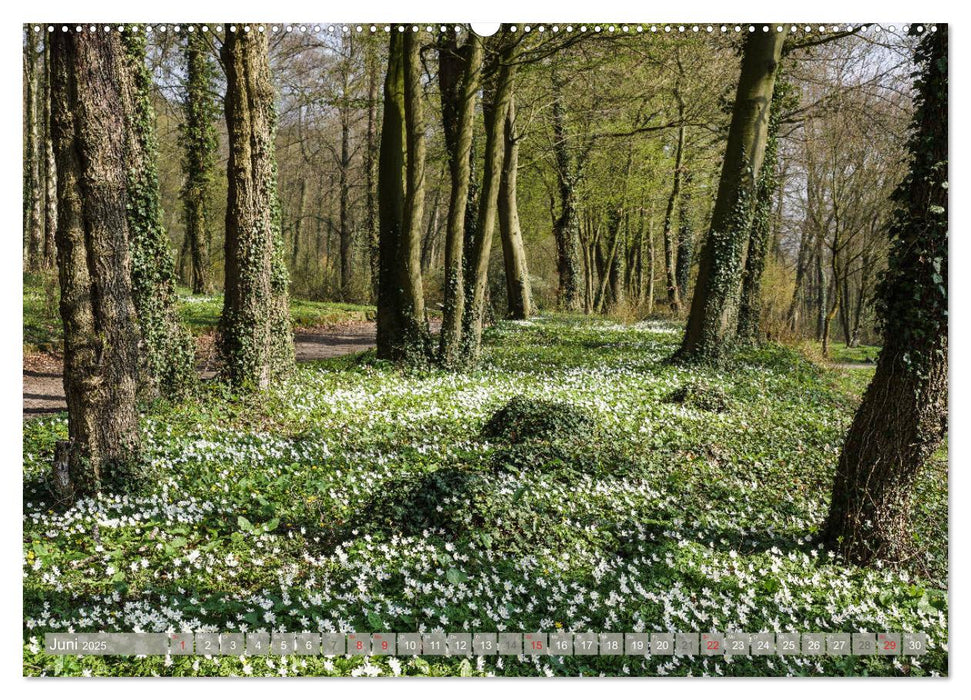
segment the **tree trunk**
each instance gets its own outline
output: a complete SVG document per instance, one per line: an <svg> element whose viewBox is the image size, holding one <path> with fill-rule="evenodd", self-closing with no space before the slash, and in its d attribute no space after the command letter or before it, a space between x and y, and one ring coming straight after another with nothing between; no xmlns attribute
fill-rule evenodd
<svg viewBox="0 0 971 700"><path fill-rule="evenodd" d="M694 236L690 215L691 207L691 172L682 166L683 173L679 207L679 222L676 263L676 281L680 300L684 300L687 296L693 254Z"/></svg>
<svg viewBox="0 0 971 700"><path fill-rule="evenodd" d="M228 195L226 220L224 305L220 326L220 342L225 377L235 388L265 390L272 380L288 371L295 361L288 298L288 280L280 229L274 150L275 115L266 34L233 32L227 24L221 54L227 78L225 109L229 138Z"/></svg>
<svg viewBox="0 0 971 700"><path fill-rule="evenodd" d="M187 85L184 107L185 120L182 130L184 184L182 189L183 217L190 261L190 282L193 294L205 294L210 288L208 277L209 245L212 235L212 190L218 146L218 140L215 125L217 106L213 97L215 72L205 35L196 26L195 31L187 34L185 57L187 69Z"/></svg>
<svg viewBox="0 0 971 700"><path fill-rule="evenodd" d="M577 187L582 176L583 162L576 162L569 147L562 91L562 83L555 74L553 80L553 98L552 113L554 140L553 148L557 166L560 212L554 223L553 231L557 249L557 266L559 282L558 299L565 310L575 312L583 309L583 291L580 287L580 225L578 212Z"/></svg>
<svg viewBox="0 0 971 700"><path fill-rule="evenodd" d="M947 25L941 24L935 32L926 32L917 49L916 61L921 70L910 142L910 172L895 192L896 209L890 231L891 245L887 274L881 286L884 343L874 375L848 433L837 468L829 514L823 529L823 541L853 563L865 565L875 561L904 562L912 556L913 543L908 520L914 485L923 465L937 448L947 431L948 399L948 182Z"/></svg>
<svg viewBox="0 0 971 700"><path fill-rule="evenodd" d="M757 185L755 204L750 230L743 274L738 316L737 334L741 343L758 344L761 339L762 281L769 248L772 221L773 201L778 187L777 164L777 137L783 101L788 93L788 85L785 79L778 79L774 85L770 113L766 147Z"/></svg>
<svg viewBox="0 0 971 700"><path fill-rule="evenodd" d="M24 233L27 251L27 266L30 271L37 271L42 267L44 233L41 220L41 208L42 200L40 178L40 149L38 105L40 101L38 94L38 35L31 26L27 26L26 31L27 35L24 50L25 147L24 152Z"/></svg>
<svg viewBox="0 0 971 700"><path fill-rule="evenodd" d="M761 171L768 129L771 97L785 34L771 25L770 31L750 34L746 40L728 140L710 231L701 255L697 280L684 340L678 354L681 359L695 361L718 361L735 337L740 280L755 191L754 175Z"/></svg>
<svg viewBox="0 0 971 700"><path fill-rule="evenodd" d="M528 319L532 314L532 302L527 260L520 227L517 198L518 138L515 133L515 96L510 96L509 106L505 121L504 140L504 157L498 195L498 212L500 235L502 243L507 295L507 316L512 319Z"/></svg>
<svg viewBox="0 0 971 700"><path fill-rule="evenodd" d="M376 170L378 157L377 119L379 74L378 67L377 44L373 40L367 42L365 64L367 73L368 89L366 146L364 156L366 199L365 226L370 265L372 296L377 299L380 272L380 243L378 219L377 178Z"/></svg>
<svg viewBox="0 0 971 700"><path fill-rule="evenodd" d="M486 137L482 187L480 196L476 236L473 243L470 263L473 273L466 283L470 293L467 297L463 320L463 357L467 364L475 364L480 354L482 328L488 280L488 270L493 236L497 217L498 199L504 154L504 134L515 74L515 62L520 50L519 41L504 28L494 38L497 45L493 50L489 69L485 71L491 78L483 99L483 111Z"/></svg>
<svg viewBox="0 0 971 700"><path fill-rule="evenodd" d="M465 304L465 250L466 220L469 202L472 172L471 161L474 130L475 99L481 82L482 41L472 33L460 54L457 49L454 33L442 33L439 52L439 76L444 128L450 176L450 192L445 251L445 277L443 319L439 349L439 362L443 367L452 368L460 362L462 342L462 322Z"/></svg>
<svg viewBox="0 0 971 700"><path fill-rule="evenodd" d="M345 101L341 109L341 130L339 182L340 272L340 281L341 299L346 302L353 298L352 283L353 267L352 252L352 230L350 220L349 203L350 193L349 174L351 162L350 147L350 120L349 107Z"/></svg>
<svg viewBox="0 0 971 700"><path fill-rule="evenodd" d="M424 127L421 114L421 73L417 39L411 32L401 34L393 32L390 38L389 64L385 86L378 189L380 224L380 275L378 308L377 357L394 361L421 362L427 357L429 339L425 313L421 269L420 251L424 190Z"/></svg>
<svg viewBox="0 0 971 700"><path fill-rule="evenodd" d="M48 270L54 268L56 264L57 197L57 184L56 167L51 130L51 97L50 93L51 49L51 42L49 36L44 43L44 65L43 118L44 178L44 242L43 267Z"/></svg>
<svg viewBox="0 0 971 700"><path fill-rule="evenodd" d="M672 311L679 314L681 310L681 301L677 279L677 261L678 245L675 239L674 222L674 212L679 199L682 183L683 154L685 141L685 128L683 124L678 130L678 137L676 146L675 165L672 189L668 201L664 219L663 236L665 255L665 266L668 302ZM679 118L683 120L684 107L679 95Z"/></svg>
<svg viewBox="0 0 971 700"><path fill-rule="evenodd" d="M74 33L51 33L51 126L58 177L58 221L56 241L60 289L60 311L64 329L64 386L69 418L68 431L71 442L70 472L76 495L96 493L106 482L121 483L137 478L138 422L136 399L139 375L139 334L131 288L127 209L128 171L125 114L121 109L126 62L119 33Z"/></svg>
<svg viewBox="0 0 971 700"><path fill-rule="evenodd" d="M131 290L142 338L148 383L146 389L149 396L159 394L169 397L184 397L196 381L193 339L181 325L177 305L174 259L169 239L162 222L161 194L157 169L158 147L155 130L155 114L151 102L152 81L146 65L146 36L144 31L122 33L121 41L125 49L126 63L123 85L123 104L127 115L128 161L128 234L131 258Z"/></svg>

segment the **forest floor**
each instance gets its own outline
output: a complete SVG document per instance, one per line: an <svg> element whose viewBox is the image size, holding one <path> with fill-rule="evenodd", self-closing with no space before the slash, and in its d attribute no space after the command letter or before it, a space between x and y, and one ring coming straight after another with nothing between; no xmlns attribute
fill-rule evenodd
<svg viewBox="0 0 971 700"><path fill-rule="evenodd" d="M57 307L56 283L40 274L24 274L24 303L23 414L25 419L66 411L62 378L61 325ZM294 337L297 362L309 362L367 350L375 345L374 307L364 305L291 299L291 314L295 327ZM182 290L178 301L183 322L196 339L197 367L201 378L210 379L216 370L214 339L222 307L222 297L218 295L196 296ZM437 332L440 322L432 320L432 331Z"/></svg>
<svg viewBox="0 0 971 700"><path fill-rule="evenodd" d="M374 347L376 340L376 325L374 321L351 321L341 324L312 328L298 328L293 335L297 363L309 362L362 352ZM24 356L23 379L23 414L25 419L66 410L62 373L63 357L53 352L39 352ZM197 369L202 379L211 379L215 374L214 333L197 335ZM430 324L432 333L437 333L441 322L434 320Z"/></svg>
<svg viewBox="0 0 971 700"><path fill-rule="evenodd" d="M65 509L52 503L46 484L55 442L67 433L63 413L23 422L23 667L25 675L738 675L947 675L947 445L935 454L917 482L912 514L914 557L909 570L853 567L816 545L842 441L873 369L838 370L778 344L745 351L721 369L682 367L667 362L683 332L678 324L652 321L623 325L604 320L554 316L497 324L485 331L482 363L467 373L397 368L367 352L301 363L292 376L258 397L231 396L216 383L203 383L197 397L179 405L158 405L142 417L144 488L84 499ZM40 651L45 632L69 630L367 632L619 631L921 631L930 637L926 656L528 657L50 657Z"/></svg>

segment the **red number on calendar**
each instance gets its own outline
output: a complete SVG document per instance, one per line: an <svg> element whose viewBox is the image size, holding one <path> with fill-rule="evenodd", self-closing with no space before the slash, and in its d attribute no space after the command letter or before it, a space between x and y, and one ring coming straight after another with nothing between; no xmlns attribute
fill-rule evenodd
<svg viewBox="0 0 971 700"><path fill-rule="evenodd" d="M356 647L358 650L362 650L363 648L363 642L361 641L357 641L356 643Z"/></svg>
<svg viewBox="0 0 971 700"><path fill-rule="evenodd" d="M884 644L884 650L896 650L897 645L895 641L891 640L887 640Z"/></svg>
<svg viewBox="0 0 971 700"><path fill-rule="evenodd" d="M706 648L709 650L718 650L719 648L719 642L716 640L709 640L708 639Z"/></svg>
<svg viewBox="0 0 971 700"><path fill-rule="evenodd" d="M386 651L388 648L388 644L386 641L382 641L381 646L382 650Z"/></svg>

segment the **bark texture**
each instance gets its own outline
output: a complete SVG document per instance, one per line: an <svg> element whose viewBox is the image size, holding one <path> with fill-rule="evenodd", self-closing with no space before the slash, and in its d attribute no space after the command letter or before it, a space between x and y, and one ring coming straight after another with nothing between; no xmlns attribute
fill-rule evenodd
<svg viewBox="0 0 971 700"><path fill-rule="evenodd" d="M64 385L69 418L70 455L69 470L76 495L92 494L108 483L122 485L137 479L138 421L136 401L139 373L139 331L132 297L128 232L128 153L124 112L118 108L124 99L125 53L118 33L55 32L51 36L51 128L58 174L58 221L56 240L60 292L60 311L64 329Z"/></svg>
<svg viewBox="0 0 971 700"><path fill-rule="evenodd" d="M417 38L411 33L391 32L388 69L384 89L384 110L379 158L378 190L380 242L380 272L377 317L377 357L394 361L423 362L427 357L430 342L425 314L421 267L421 223L424 194L424 127L421 112L420 63Z"/></svg>
<svg viewBox="0 0 971 700"><path fill-rule="evenodd" d="M290 370L294 362L294 348L288 302L288 280L280 227L274 152L275 114L269 68L266 36L260 33L232 31L227 24L221 55L227 79L225 111L229 139L228 196L226 220L224 305L220 326L220 346L225 377L236 388L265 389L274 378Z"/></svg>

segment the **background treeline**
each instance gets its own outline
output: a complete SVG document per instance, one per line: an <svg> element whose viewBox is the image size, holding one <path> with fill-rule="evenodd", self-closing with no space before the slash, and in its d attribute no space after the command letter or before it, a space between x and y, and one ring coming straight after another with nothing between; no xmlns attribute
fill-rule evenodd
<svg viewBox="0 0 971 700"><path fill-rule="evenodd" d="M532 306L632 317L681 313L690 297L701 239L710 221L737 80L742 38L733 32L668 34L539 32L534 28L515 62L514 113L504 136L517 150L516 212ZM763 330L774 337L801 336L855 343L875 343L874 289L886 259L886 199L904 172L902 145L911 109L908 86L913 39L873 29L856 35L794 36L780 66L771 190L759 215L766 218L767 249L759 309ZM378 265L378 164L388 47L385 31L337 27L270 34L268 48L278 119L275 139L281 224L292 295L309 299L375 302ZM225 78L217 57L222 28L214 26L211 32L155 31L148 34L147 54L159 151L158 170L164 228L171 238L179 281L197 293L221 291L224 275L227 134L221 115ZM422 32L419 50L426 153L419 253L427 307L434 311L444 304L446 240L450 190L449 159L443 120L443 81L449 81L449 57L468 42L451 28L440 35ZM25 33L25 264L32 270L52 264L55 205L47 124L46 35ZM498 244L490 250L486 313L496 318L510 314L503 250ZM481 98L474 106L470 203L473 208L481 181L486 141ZM494 37L484 40L487 62Z"/></svg>

